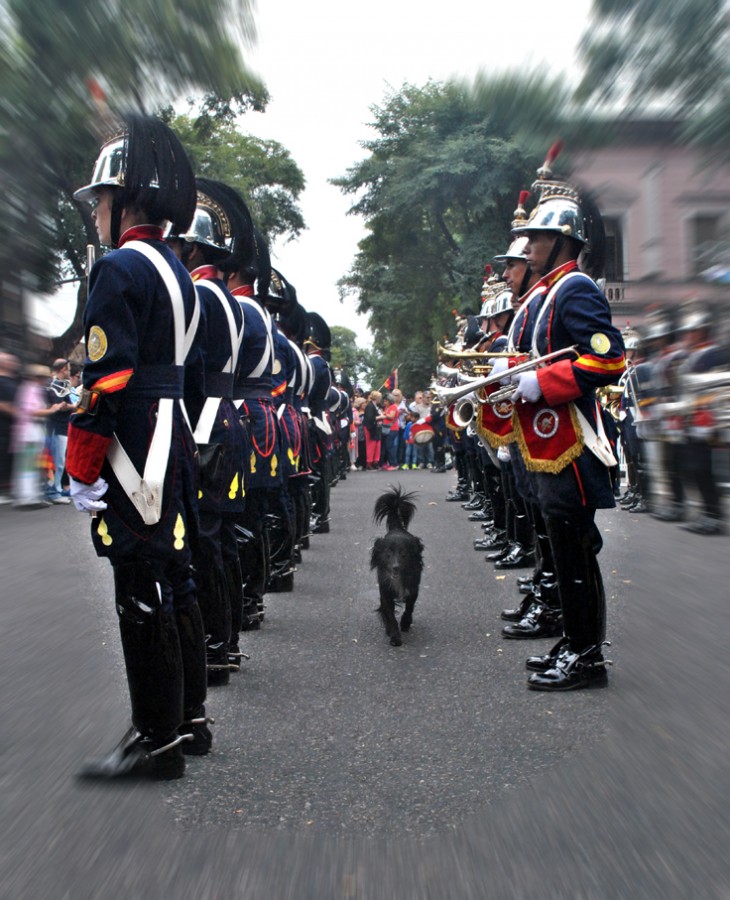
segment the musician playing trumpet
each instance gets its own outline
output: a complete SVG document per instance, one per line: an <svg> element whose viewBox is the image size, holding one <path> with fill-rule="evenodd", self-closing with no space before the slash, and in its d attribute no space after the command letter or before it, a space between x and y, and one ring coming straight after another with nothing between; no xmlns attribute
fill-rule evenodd
<svg viewBox="0 0 730 900"><path fill-rule="evenodd" d="M605 597L597 557L603 540L594 522L595 510L616 505L608 469L615 464L595 396L596 387L617 382L624 369L623 343L619 331L613 326L607 300L587 272L599 277L603 261L603 224L597 208L571 185L552 177L551 164L559 150L553 147L532 190L539 191L539 200L528 221L512 229L515 236L526 235L525 259L533 271L541 275L528 311L531 353L536 358L574 345L577 354L551 359L546 365L511 376L517 388L513 396L515 436L545 522L552 552L563 619L563 638L548 655L528 659L530 689L553 691L605 685L608 681L602 651L605 635Z"/></svg>

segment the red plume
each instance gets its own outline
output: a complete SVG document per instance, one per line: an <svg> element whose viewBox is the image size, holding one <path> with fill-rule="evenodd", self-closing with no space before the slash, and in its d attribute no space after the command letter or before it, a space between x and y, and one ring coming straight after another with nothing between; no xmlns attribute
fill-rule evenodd
<svg viewBox="0 0 730 900"><path fill-rule="evenodd" d="M493 268L491 264L486 264L484 268L485 274L485 278L490 276L493 272Z"/></svg>
<svg viewBox="0 0 730 900"><path fill-rule="evenodd" d="M552 165L552 164L562 151L564 145L562 140L557 140L551 147L547 154L545 162L545 166L548 167Z"/></svg>
<svg viewBox="0 0 730 900"><path fill-rule="evenodd" d="M518 206L522 207L526 203L530 196L530 192L527 190L522 190L519 195Z"/></svg>

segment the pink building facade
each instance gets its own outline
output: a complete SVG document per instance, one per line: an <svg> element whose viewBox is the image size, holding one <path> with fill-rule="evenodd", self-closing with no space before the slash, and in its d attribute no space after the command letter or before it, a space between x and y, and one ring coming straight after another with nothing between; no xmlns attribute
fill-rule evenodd
<svg viewBox="0 0 730 900"><path fill-rule="evenodd" d="M714 309L718 321L726 322L730 316L730 285L710 281L712 271L730 270L730 166L708 166L699 150L679 145L672 139L676 126L671 123L621 123L619 139L611 145L579 152L574 157L574 179L594 191L606 223L608 252L605 290L617 325L640 325L649 310L661 307L676 317L678 307L690 298L702 301Z"/></svg>

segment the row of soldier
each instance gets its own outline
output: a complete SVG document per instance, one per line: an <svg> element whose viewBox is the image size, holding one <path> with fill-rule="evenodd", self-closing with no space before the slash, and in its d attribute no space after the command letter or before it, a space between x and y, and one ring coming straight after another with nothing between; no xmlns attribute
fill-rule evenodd
<svg viewBox="0 0 730 900"><path fill-rule="evenodd" d="M484 522L485 536L474 543L499 570L534 566L534 572L517 583L523 598L519 604L502 612L505 639L560 638L550 651L527 658L529 689L559 691L607 685L605 646L606 600L597 556L603 541L594 517L598 509L614 507L614 478L617 466L611 434L596 391L618 381L625 368L622 336L612 322L608 303L594 279L602 275L604 237L601 217L591 198L552 173L552 164L560 149L552 147L532 189L536 202L529 217L525 208L531 193L522 191L513 223L511 244L497 259L503 266L503 281L487 278L479 317L466 320L461 350L447 349L439 372L441 383L437 390L448 411L459 481L448 499L467 502L472 518Z"/></svg>
<svg viewBox="0 0 730 900"><path fill-rule="evenodd" d="M682 308L676 330L665 313L650 315L644 335L633 329L625 330L627 368L622 380L607 393L608 405L618 421L629 486L619 501L632 514L650 513L662 521L681 522L685 530L704 535L716 535L724 533L724 517L719 480L716 471L716 448L727 446L730 421L730 347L718 339L709 311L691 300ZM689 491L697 492L701 509L698 516L690 518Z"/></svg>
<svg viewBox="0 0 730 900"><path fill-rule="evenodd" d="M267 247L240 195L226 184L195 177L179 141L169 128L152 117L128 116L121 133L102 146L90 183L75 193L77 201L90 203L100 242L113 248L91 268L84 324L87 354L80 405L70 420L67 465L74 505L92 515L91 534L96 553L110 560L132 711L132 727L110 754L84 765L82 776L105 779L138 774L177 779L185 772L185 754L206 755L213 741L205 706L207 686L225 684L240 662L239 633L260 627L266 590L292 590L295 566L311 535L329 531L329 489L337 475L342 417L350 411L348 392L334 387L328 362L329 330L323 318L300 307L292 284L271 267Z"/></svg>

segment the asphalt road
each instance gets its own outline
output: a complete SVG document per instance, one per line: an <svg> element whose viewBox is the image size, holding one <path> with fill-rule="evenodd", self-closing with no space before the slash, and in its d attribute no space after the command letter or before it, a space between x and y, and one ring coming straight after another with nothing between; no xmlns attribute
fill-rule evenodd
<svg viewBox="0 0 730 900"><path fill-rule="evenodd" d="M608 689L553 695L526 690L525 656L552 643L505 641L500 636L499 609L516 601L515 574L499 577L470 546L479 531L459 505L443 502L455 476L420 472L353 474L332 493L333 532L313 539L290 594L269 595L263 629L244 636L243 649L252 656L228 687L210 691L208 709L216 717L214 754L190 761L186 778L170 784L104 787L81 785L72 777L81 760L113 744L127 725L127 702L108 564L93 555L84 518L68 506L29 512L0 508L2 575L0 683L4 701L0 748L3 812L0 822L0 898L30 898L366 898L726 898L730 897L728 735L728 538L700 538L648 518L610 510L600 515L606 544L600 557L609 598L610 682ZM426 569L411 631L400 648L391 648L376 613L377 589L368 565L374 497L390 481L419 490L419 508L412 528L426 543Z"/></svg>

